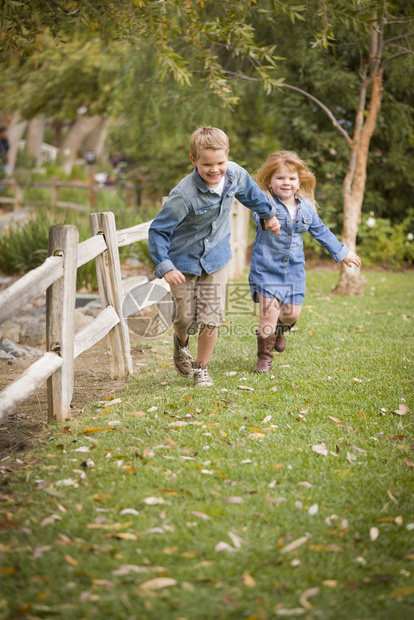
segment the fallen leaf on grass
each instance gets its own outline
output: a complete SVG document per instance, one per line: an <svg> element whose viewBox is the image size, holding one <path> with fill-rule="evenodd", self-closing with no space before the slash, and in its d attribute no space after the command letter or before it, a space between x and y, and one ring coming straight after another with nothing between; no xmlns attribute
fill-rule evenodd
<svg viewBox="0 0 414 620"><path fill-rule="evenodd" d="M125 540L134 541L138 540L138 535L128 532L123 533L119 532L117 532L111 535L111 536L121 540Z"/></svg>
<svg viewBox="0 0 414 620"><path fill-rule="evenodd" d="M233 543L235 548L240 548L243 542L243 541L240 536L237 535L230 531L229 533L228 531L228 535L231 539Z"/></svg>
<svg viewBox="0 0 414 620"><path fill-rule="evenodd" d="M72 486L76 488L80 485L79 484L78 481L70 478L68 479L64 479L57 481L56 481L55 485L58 486Z"/></svg>
<svg viewBox="0 0 414 620"><path fill-rule="evenodd" d="M404 586L406 587L401 587L394 590L389 594L389 598L401 598L407 596L408 596L414 593L414 586Z"/></svg>
<svg viewBox="0 0 414 620"><path fill-rule="evenodd" d="M314 445L312 446L312 450L318 454L325 456L329 455L328 454L328 451L324 442L323 443Z"/></svg>
<svg viewBox="0 0 414 620"><path fill-rule="evenodd" d="M378 537L379 536L379 532L378 528L374 527L372 527L369 533L371 541L375 541Z"/></svg>
<svg viewBox="0 0 414 620"><path fill-rule="evenodd" d="M321 588L317 587L312 587L301 594L300 598L299 596L299 601L302 606L307 609L311 609L313 606L309 603L308 599L318 594Z"/></svg>
<svg viewBox="0 0 414 620"><path fill-rule="evenodd" d="M333 588L337 586L338 582L337 580L325 580L322 582L325 586Z"/></svg>
<svg viewBox="0 0 414 620"><path fill-rule="evenodd" d="M305 481L297 483L297 486L302 486L307 488L311 488L312 486L312 484L307 481Z"/></svg>
<svg viewBox="0 0 414 620"><path fill-rule="evenodd" d="M308 541L308 537L307 536L303 536L290 543L281 549L281 553L288 553L294 550Z"/></svg>
<svg viewBox="0 0 414 620"><path fill-rule="evenodd" d="M341 553L342 549L336 545L332 544L328 545L320 544L309 544L309 550L314 551L326 551L330 552Z"/></svg>
<svg viewBox="0 0 414 620"><path fill-rule="evenodd" d="M143 500L145 504L150 505L164 504L168 502L162 498L158 497L148 497Z"/></svg>
<svg viewBox="0 0 414 620"><path fill-rule="evenodd" d="M308 513L309 515L313 516L317 514L318 510L318 504L314 504L309 508Z"/></svg>
<svg viewBox="0 0 414 620"><path fill-rule="evenodd" d="M115 530L120 529L127 527L129 527L132 525L132 521L127 521L129 522L121 523L90 523L85 526L89 529L106 529L110 530L111 529Z"/></svg>
<svg viewBox="0 0 414 620"><path fill-rule="evenodd" d="M155 578L147 581L140 584L139 589L141 591L150 591L159 590L168 587L175 586L178 582L174 579L166 577L158 577L160 578Z"/></svg>
<svg viewBox="0 0 414 620"><path fill-rule="evenodd" d="M406 415L410 410L406 405L402 404L400 404L398 410L394 410L393 413L400 416Z"/></svg>
<svg viewBox="0 0 414 620"><path fill-rule="evenodd" d="M243 385L239 385L238 388L242 390L249 391L254 391L254 388L252 388L248 386Z"/></svg>
<svg viewBox="0 0 414 620"><path fill-rule="evenodd" d="M398 502L390 490L388 488L387 493L387 494L390 498L395 504L398 504Z"/></svg>
<svg viewBox="0 0 414 620"><path fill-rule="evenodd" d="M120 515L126 515L130 514L131 515L138 516L139 514L140 513L136 510L131 508L127 508L120 511Z"/></svg>
<svg viewBox="0 0 414 620"><path fill-rule="evenodd" d="M248 435L247 436L246 438L248 439L255 440L262 439L266 436L264 434L258 431L255 431L255 432Z"/></svg>
<svg viewBox="0 0 414 620"><path fill-rule="evenodd" d="M148 568L148 567L126 564L128 565L122 565L112 571L112 575L117 576L122 576L127 575L131 573L147 573L149 569Z"/></svg>
<svg viewBox="0 0 414 620"><path fill-rule="evenodd" d="M301 615L305 613L305 609L303 608L296 608L286 609L283 608L279 609L275 609L275 611L276 615L281 616L297 616Z"/></svg>
<svg viewBox="0 0 414 620"><path fill-rule="evenodd" d="M414 462L410 460L406 457L404 457L404 460L407 466L411 468L414 468Z"/></svg>
<svg viewBox="0 0 414 620"><path fill-rule="evenodd" d="M356 453L365 455L367 454L366 450L360 448L354 445L352 445L352 450Z"/></svg>
<svg viewBox="0 0 414 620"><path fill-rule="evenodd" d="M47 517L40 522L40 526L43 527L53 524L55 520L61 520L61 518L59 515L53 514L48 517Z"/></svg>
<svg viewBox="0 0 414 620"><path fill-rule="evenodd" d="M223 541L220 541L215 547L215 551L218 552L225 551L232 552L236 551L236 549L227 543Z"/></svg>
<svg viewBox="0 0 414 620"><path fill-rule="evenodd" d="M145 418L146 416L145 412L143 411L130 411L132 412L128 412L127 415L135 416L136 417Z"/></svg>
<svg viewBox="0 0 414 620"><path fill-rule="evenodd" d="M243 580L243 585L244 585L251 588L256 586L256 583L253 577L246 571L245 571L242 576Z"/></svg>
<svg viewBox="0 0 414 620"><path fill-rule="evenodd" d="M221 401L222 402L223 402L230 405L236 405L238 404L234 401L230 399L222 398L224 399L220 399Z"/></svg>
<svg viewBox="0 0 414 620"><path fill-rule="evenodd" d="M210 516L204 513L196 511L192 511L192 514L197 517L202 519L203 520L210 520L211 518Z"/></svg>
<svg viewBox="0 0 414 620"><path fill-rule="evenodd" d="M186 551L180 554L181 556L182 557L190 559L197 557L200 553L200 551L198 550L188 550L190 551Z"/></svg>
<svg viewBox="0 0 414 620"><path fill-rule="evenodd" d="M240 504L244 503L244 499L241 497L235 496L231 496L233 497L230 497L225 500L225 503L234 504Z"/></svg>

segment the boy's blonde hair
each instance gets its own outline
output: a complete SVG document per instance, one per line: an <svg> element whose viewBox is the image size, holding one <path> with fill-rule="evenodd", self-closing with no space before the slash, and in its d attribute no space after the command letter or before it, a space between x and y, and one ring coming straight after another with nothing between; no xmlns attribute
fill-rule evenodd
<svg viewBox="0 0 414 620"><path fill-rule="evenodd" d="M223 149L228 156L229 148L229 140L227 135L222 130L208 126L206 127L201 127L193 133L190 139L190 146L191 154L196 160L199 158L201 151L208 149L215 150L219 150Z"/></svg>
<svg viewBox="0 0 414 620"><path fill-rule="evenodd" d="M297 172L300 185L297 194L301 197L309 199L316 209L316 203L314 193L316 183L316 179L314 175L309 169L307 163L299 158L295 152L285 151L279 151L269 155L267 160L257 173L256 177L256 181L260 188L269 192L271 179L273 175L284 167L291 171Z"/></svg>

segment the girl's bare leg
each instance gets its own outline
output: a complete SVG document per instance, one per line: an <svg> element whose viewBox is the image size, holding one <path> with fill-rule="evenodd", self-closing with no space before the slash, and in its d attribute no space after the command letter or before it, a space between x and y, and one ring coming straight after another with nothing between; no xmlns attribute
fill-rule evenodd
<svg viewBox="0 0 414 620"><path fill-rule="evenodd" d="M275 333L276 326L281 310L280 302L275 298L269 298L258 295L259 299L259 319L258 332L261 337L265 338Z"/></svg>
<svg viewBox="0 0 414 620"><path fill-rule="evenodd" d="M299 317L301 312L302 306L294 304L289 303L281 307L280 313L278 318L281 323L285 325L290 325L296 321Z"/></svg>

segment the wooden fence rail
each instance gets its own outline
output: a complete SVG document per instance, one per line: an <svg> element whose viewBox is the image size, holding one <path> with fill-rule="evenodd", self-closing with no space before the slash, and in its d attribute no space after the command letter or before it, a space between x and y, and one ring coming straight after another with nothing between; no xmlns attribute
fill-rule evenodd
<svg viewBox="0 0 414 620"><path fill-rule="evenodd" d="M133 373L128 328L122 314L122 306L124 301L118 248L147 238L150 221L127 229L116 231L115 218L112 212L90 214L92 237L78 244L78 229L74 226L51 226L49 234L48 257L42 265L28 273L0 294L0 323L13 316L28 303L46 291L46 353L26 370L20 378L0 392L0 421L4 418L17 406L32 394L47 380L48 394L48 419L62 421L68 417L73 393L74 359L107 335L111 374L115 379ZM92 323L75 334L76 268L95 259L102 310ZM162 283L166 293L169 289L168 285Z"/></svg>
<svg viewBox="0 0 414 620"><path fill-rule="evenodd" d="M53 179L49 182L36 182L24 184L19 183L14 179L2 179L1 185L10 187L15 196L0 196L0 205L12 205L14 211L16 211L22 208L23 204L32 205L45 204L45 200L28 199L24 198L24 190L36 188L41 189L50 189L50 196L49 203L50 207L68 208L83 212L89 212L91 208L96 207L96 198L97 192L113 191L117 189L114 185L104 185L96 183L91 176L87 182L71 181L61 181L57 179ZM71 202L59 200L59 190L62 188L67 188L87 190L88 198L88 205L82 205Z"/></svg>

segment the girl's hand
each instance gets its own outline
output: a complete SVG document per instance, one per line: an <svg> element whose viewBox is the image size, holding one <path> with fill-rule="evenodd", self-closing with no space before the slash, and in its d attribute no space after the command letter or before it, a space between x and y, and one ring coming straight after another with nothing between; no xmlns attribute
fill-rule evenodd
<svg viewBox="0 0 414 620"><path fill-rule="evenodd" d="M265 220L265 229L268 230L277 235L280 235L280 224L276 217L272 217L271 219L267 220Z"/></svg>
<svg viewBox="0 0 414 620"><path fill-rule="evenodd" d="M349 268L353 264L360 268L361 264L361 260L359 256L354 252L350 251L347 256L343 259L343 261Z"/></svg>
<svg viewBox="0 0 414 620"><path fill-rule="evenodd" d="M164 278L169 285L172 286L179 284L185 283L185 277L180 271L175 269L168 272L164 274Z"/></svg>

